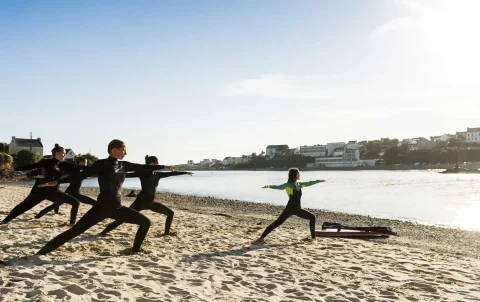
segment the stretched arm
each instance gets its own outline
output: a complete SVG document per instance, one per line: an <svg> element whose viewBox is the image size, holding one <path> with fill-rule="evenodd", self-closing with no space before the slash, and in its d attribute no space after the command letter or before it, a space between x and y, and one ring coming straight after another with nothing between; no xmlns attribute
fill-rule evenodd
<svg viewBox="0 0 480 302"><path fill-rule="evenodd" d="M35 169L44 167L45 163L45 160L43 159L33 164L29 165L27 165L19 167L15 167L14 170L15 171L23 171Z"/></svg>
<svg viewBox="0 0 480 302"><path fill-rule="evenodd" d="M321 182L325 182L325 180L313 180L315 181L304 182L300 182L300 187L302 188L310 186L317 184Z"/></svg>
<svg viewBox="0 0 480 302"><path fill-rule="evenodd" d="M149 172L153 171L167 169L172 170L175 168L171 166L159 165L154 165L138 164L125 161L121 162L125 165L125 168L127 172Z"/></svg>
<svg viewBox="0 0 480 302"><path fill-rule="evenodd" d="M97 161L88 168L83 169L80 173L78 173L59 179L61 180L49 182L41 185L39 185L39 187L43 187L56 186L57 184L64 183L69 183L75 181L80 181L93 175L95 175L102 171L103 171L103 166L104 166L103 162L99 161Z"/></svg>
<svg viewBox="0 0 480 302"><path fill-rule="evenodd" d="M289 184L287 183L285 183L281 185L267 185L261 188L268 188L280 190L284 190L285 188L289 187Z"/></svg>
<svg viewBox="0 0 480 302"><path fill-rule="evenodd" d="M191 176L194 173L190 172L181 172L173 171L171 172L155 172L154 175L158 176L160 178L164 178L172 176L186 175L187 174Z"/></svg>

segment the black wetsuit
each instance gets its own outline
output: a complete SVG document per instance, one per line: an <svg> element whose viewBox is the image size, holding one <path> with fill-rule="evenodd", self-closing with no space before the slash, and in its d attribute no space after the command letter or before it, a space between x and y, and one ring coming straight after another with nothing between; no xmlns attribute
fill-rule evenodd
<svg viewBox="0 0 480 302"><path fill-rule="evenodd" d="M313 181L306 183L300 183L299 188L294 185L289 183L279 186L270 186L270 188L275 189L286 189L289 196L289 200L285 209L275 221L267 227L261 236L261 238L265 238L268 234L285 222L288 218L294 215L304 219L308 219L310 221L309 225L312 238L315 238L315 225L316 219L315 215L301 208L301 202L302 192L301 188L307 186L315 184L320 181Z"/></svg>
<svg viewBox="0 0 480 302"><path fill-rule="evenodd" d="M32 189L32 193L23 201L12 209L10 213L1 223L7 223L13 219L26 212L34 207L44 200L48 200L54 202L55 206L58 206L64 203L71 204L70 224L74 224L78 210L79 205L79 201L65 193L59 191L59 185L51 187L36 188ZM16 168L15 171L22 171L43 168L44 176L43 182L48 182L60 179L64 173L74 173L78 172L77 166L63 161L59 161L53 158L51 159L43 159L34 164Z"/></svg>
<svg viewBox="0 0 480 302"><path fill-rule="evenodd" d="M92 205L97 201L93 199L80 193L80 189L82 184L83 179L78 179L73 181L72 181L65 191L68 195L72 196L78 200L79 202L87 204ZM40 218L42 217L52 210L54 210L58 213L58 206L59 205L53 204L49 206L40 211L35 217L36 218ZM78 166L78 172L89 169L89 167L83 166Z"/></svg>
<svg viewBox="0 0 480 302"><path fill-rule="evenodd" d="M89 211L72 227L68 230L58 235L45 245L37 254L43 255L52 251L81 234L96 224L107 218L111 218L120 221L140 225L136 234L132 251L138 252L151 224L150 220L145 216L135 210L122 206L121 201L121 191L126 172L131 171L135 172L160 170L166 167L162 165L145 165L135 164L124 161L119 161L115 158L109 157L109 158L96 161L89 169L84 171L77 175L73 175L60 180L59 183L65 183L80 179L84 179L93 175L98 175L98 180L100 192L98 196L97 201Z"/></svg>
<svg viewBox="0 0 480 302"><path fill-rule="evenodd" d="M130 208L140 211L145 210L150 210L158 213L168 215L165 224L165 234L169 234L174 215L174 212L169 208L159 202L154 201L155 195L158 185L160 179L172 176L183 175L187 174L187 172L137 172L133 173L128 173L127 178L140 178L141 184L141 190L134 202L131 204ZM101 234L104 235L121 225L124 222L116 220L107 226Z"/></svg>

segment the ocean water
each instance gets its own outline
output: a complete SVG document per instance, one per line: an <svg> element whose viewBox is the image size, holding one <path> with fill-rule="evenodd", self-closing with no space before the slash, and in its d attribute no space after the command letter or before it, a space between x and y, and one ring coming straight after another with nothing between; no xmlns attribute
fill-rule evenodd
<svg viewBox="0 0 480 302"><path fill-rule="evenodd" d="M385 218L412 220L424 223L480 230L480 175L458 174L440 174L435 170L411 170L407 171L311 171L301 172L301 182L325 178L326 182L303 189L302 205L306 208L322 209ZM260 188L265 184L283 184L287 178L287 172L269 171L196 171L193 176L178 176L165 178L160 181L158 191L192 195L207 196L285 205L288 199L284 191ZM125 189L141 188L139 179L127 179L124 184ZM84 187L98 187L97 179L93 178L84 181Z"/></svg>

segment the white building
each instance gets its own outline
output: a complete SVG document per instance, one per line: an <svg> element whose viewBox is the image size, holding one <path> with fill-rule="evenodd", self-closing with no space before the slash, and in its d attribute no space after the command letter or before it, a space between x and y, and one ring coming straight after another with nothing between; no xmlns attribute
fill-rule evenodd
<svg viewBox="0 0 480 302"><path fill-rule="evenodd" d="M330 167L335 167L342 168L347 167L370 166L375 166L375 164L376 160L347 160L346 161L344 157L327 157L323 158L316 158L315 163L309 164L308 163L307 167L323 167L321 166Z"/></svg>
<svg viewBox="0 0 480 302"><path fill-rule="evenodd" d="M344 148L346 144L343 142L337 142L333 143L328 143L327 146L327 156L335 156L334 152L335 150L340 148L342 149Z"/></svg>
<svg viewBox="0 0 480 302"><path fill-rule="evenodd" d="M226 157L222 160L222 164L225 165L232 165L234 163L233 158L234 157Z"/></svg>
<svg viewBox="0 0 480 302"><path fill-rule="evenodd" d="M211 166L222 163L222 161L216 159L212 159L211 161L211 165L209 166Z"/></svg>
<svg viewBox="0 0 480 302"><path fill-rule="evenodd" d="M478 128L467 128L467 133L466 139L467 137L467 143L480 143L480 127L476 127Z"/></svg>
<svg viewBox="0 0 480 302"><path fill-rule="evenodd" d="M205 166L209 166L211 163L210 159L204 159L198 163L200 164L198 165Z"/></svg>
<svg viewBox="0 0 480 302"><path fill-rule="evenodd" d="M444 141L444 142L452 138L455 138L455 135L448 134L444 134L440 136L433 136L431 137L431 141L437 142L438 141Z"/></svg>
<svg viewBox="0 0 480 302"><path fill-rule="evenodd" d="M66 152L65 159L68 160L74 160L74 159L76 156L75 152L71 149L66 149L65 152Z"/></svg>
<svg viewBox="0 0 480 302"><path fill-rule="evenodd" d="M288 145L268 145L266 149L266 155L271 158L273 158L277 153L282 151L287 150L289 149Z"/></svg>
<svg viewBox="0 0 480 302"><path fill-rule="evenodd" d="M41 141L41 138L33 139L16 138L14 135L9 145L9 154L17 154L19 151L24 150L28 150L39 155L41 157L43 157L43 145Z"/></svg>
<svg viewBox="0 0 480 302"><path fill-rule="evenodd" d="M329 155L331 156L336 157L342 157L345 151L345 148L344 147L340 147L338 148L337 148L333 150L333 154Z"/></svg>
<svg viewBox="0 0 480 302"><path fill-rule="evenodd" d="M300 150L296 153L303 156L318 157L323 157L327 156L327 146L325 145L315 145L311 146L302 146L296 149Z"/></svg>

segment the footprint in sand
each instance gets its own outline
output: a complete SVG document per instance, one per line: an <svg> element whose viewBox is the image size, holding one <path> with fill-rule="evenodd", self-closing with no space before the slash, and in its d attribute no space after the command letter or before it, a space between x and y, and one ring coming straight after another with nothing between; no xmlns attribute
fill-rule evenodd
<svg viewBox="0 0 480 302"><path fill-rule="evenodd" d="M78 285L74 284L72 284L68 286L64 289L74 294L78 295L82 295L88 293L88 291L82 287Z"/></svg>
<svg viewBox="0 0 480 302"><path fill-rule="evenodd" d="M61 289L57 289L57 290L50 291L49 290L48 295L55 295L57 299L62 299L66 297L70 298L70 296L65 290Z"/></svg>

